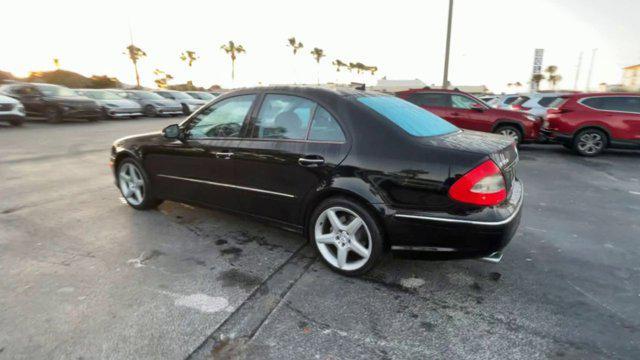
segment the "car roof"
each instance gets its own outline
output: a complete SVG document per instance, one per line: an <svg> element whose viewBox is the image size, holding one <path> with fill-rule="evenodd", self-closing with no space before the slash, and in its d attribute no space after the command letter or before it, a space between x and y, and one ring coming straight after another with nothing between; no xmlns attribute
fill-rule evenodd
<svg viewBox="0 0 640 360"><path fill-rule="evenodd" d="M358 90L349 88L333 88L322 86L302 86L293 85L289 86L276 86L258 87L244 88L224 93L223 95L263 92L286 92L303 95L312 96L336 96L344 98L352 98L366 96L389 96L391 95L379 92Z"/></svg>
<svg viewBox="0 0 640 360"><path fill-rule="evenodd" d="M568 98L571 97L577 98L590 97L595 97L618 96L640 96L640 93L620 92L586 92L588 93L583 93L567 94L561 95Z"/></svg>

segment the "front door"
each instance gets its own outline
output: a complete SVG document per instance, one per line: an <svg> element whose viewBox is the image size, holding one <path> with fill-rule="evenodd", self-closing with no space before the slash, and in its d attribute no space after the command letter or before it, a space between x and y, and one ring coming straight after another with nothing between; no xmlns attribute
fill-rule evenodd
<svg viewBox="0 0 640 360"><path fill-rule="evenodd" d="M490 116L486 114L486 106L468 96L457 94L451 94L451 102L452 110L458 114L459 120L457 125L463 128L478 131L491 132L491 128L493 124Z"/></svg>
<svg viewBox="0 0 640 360"><path fill-rule="evenodd" d="M151 147L145 155L145 167L152 177L153 187L161 198L171 198L181 201L194 202L206 205L237 209L237 198L242 193L235 187L234 160L244 122L252 107L256 94L231 97L212 104L181 126L185 135L184 140L167 140L159 146Z"/></svg>
<svg viewBox="0 0 640 360"><path fill-rule="evenodd" d="M262 105L256 110L247 130L247 137L242 140L235 158L236 174L236 184L249 189L242 199L243 210L259 216L295 225L301 225L303 200L312 191L318 188L334 169L347 155L349 147L343 131L333 115L312 100L292 95L272 93L264 95Z"/></svg>

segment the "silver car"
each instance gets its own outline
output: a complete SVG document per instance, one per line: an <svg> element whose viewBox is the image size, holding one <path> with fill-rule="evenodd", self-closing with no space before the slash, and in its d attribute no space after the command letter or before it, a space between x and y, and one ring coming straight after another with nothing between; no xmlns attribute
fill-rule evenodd
<svg viewBox="0 0 640 360"><path fill-rule="evenodd" d="M96 101L100 107L104 118L120 118L131 117L131 118L143 116L142 106L136 102L120 96L112 91L110 91L99 89L77 89L76 92L92 99Z"/></svg>
<svg viewBox="0 0 640 360"><path fill-rule="evenodd" d="M155 90L154 92L159 95L165 98L173 100L180 103L182 108L183 113L186 115L190 114L198 109L207 103L207 101L201 100L193 97L185 92L178 91L172 90Z"/></svg>
<svg viewBox="0 0 640 360"><path fill-rule="evenodd" d="M167 115L173 116L182 115L183 113L181 104L173 100L167 99L151 91L139 90L112 90L118 95L136 102L141 106L145 115L151 117Z"/></svg>
<svg viewBox="0 0 640 360"><path fill-rule="evenodd" d="M512 110L525 112L529 114L544 118L546 118L546 114L548 109L553 102L560 97L568 93L556 92L549 92L547 93L537 93L523 94L510 105L509 109Z"/></svg>

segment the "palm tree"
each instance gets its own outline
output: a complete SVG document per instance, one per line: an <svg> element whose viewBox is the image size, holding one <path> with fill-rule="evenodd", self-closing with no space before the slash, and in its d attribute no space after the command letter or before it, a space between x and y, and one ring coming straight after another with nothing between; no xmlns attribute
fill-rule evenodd
<svg viewBox="0 0 640 360"><path fill-rule="evenodd" d="M226 53L230 55L231 60L232 64L232 80L236 79L235 78L235 61L237 57L238 54L246 52L242 45L238 44L237 46L233 41L229 41L228 44L225 44L221 45L221 49L225 51Z"/></svg>
<svg viewBox="0 0 640 360"><path fill-rule="evenodd" d="M56 70L60 70L60 62L58 58L54 58L53 61L54 65L56 69Z"/></svg>
<svg viewBox="0 0 640 360"><path fill-rule="evenodd" d="M339 72L342 67L347 68L348 68L348 64L345 63L338 59L337 59L332 62L332 65L336 66L336 71Z"/></svg>
<svg viewBox="0 0 640 360"><path fill-rule="evenodd" d="M319 85L320 83L320 62L321 58L326 56L323 50L319 48L316 47L310 52L317 63L318 64L318 68L317 81Z"/></svg>
<svg viewBox="0 0 640 360"><path fill-rule="evenodd" d="M154 73L154 75L158 76L158 78L154 80L158 88L167 88L168 86L168 81L173 80L173 76L161 70L157 69L155 69L153 73Z"/></svg>
<svg viewBox="0 0 640 360"><path fill-rule="evenodd" d="M143 57L146 57L147 55L143 50L136 46L132 44L125 49L127 49L127 53L128 55L134 66L137 87L140 88L140 79L138 71L137 64L138 60Z"/></svg>
<svg viewBox="0 0 640 360"><path fill-rule="evenodd" d="M293 52L294 57L296 55L298 50L304 47L304 45L300 42L296 42L296 41L295 37L292 37L288 39L288 43L289 43L287 46L291 47L293 51Z"/></svg>
<svg viewBox="0 0 640 360"><path fill-rule="evenodd" d="M180 56L180 60L187 62L188 66L188 67L192 67L193 62L194 62L199 58L196 54L195 51L187 50L183 52L182 52Z"/></svg>
<svg viewBox="0 0 640 360"><path fill-rule="evenodd" d="M547 80L550 84L552 89L555 89L557 83L561 81L562 80L562 76L556 73L558 69L558 67L554 65L549 65L545 70L545 71L548 75Z"/></svg>
<svg viewBox="0 0 640 360"><path fill-rule="evenodd" d="M539 86L541 81L545 79L544 75L542 74L533 74L531 78L531 81L534 85L535 83L535 89L536 91L539 90Z"/></svg>

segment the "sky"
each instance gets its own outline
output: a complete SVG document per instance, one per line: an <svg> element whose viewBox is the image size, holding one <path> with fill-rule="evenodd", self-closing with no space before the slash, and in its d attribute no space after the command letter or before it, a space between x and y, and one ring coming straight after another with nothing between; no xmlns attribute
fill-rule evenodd
<svg viewBox="0 0 640 360"><path fill-rule="evenodd" d="M373 84L384 75L387 79L420 79L429 85L442 83L448 0L338 1L271 0L195 1L136 0L84 1L59 0L53 1L20 0L3 3L3 18L0 24L3 46L0 55L0 69L23 77L31 71L54 70L53 58L58 58L62 69L75 71L87 76L108 74L130 84L135 84L133 66L124 51L130 40L131 27L134 43L149 55L138 62L142 84L153 88L154 69L160 69L174 76L176 85L192 79L196 85L208 87L214 84L230 87L292 83L343 82L357 81ZM486 85L495 93L513 91L506 84L516 82L526 83L530 79L535 47L545 49L543 66L556 65L562 78L558 88L574 89L579 54L584 53L577 89L585 90L593 49L597 49L591 80L591 89L602 83L621 83L622 67L640 63L639 20L640 0L454 0L449 80L454 85ZM330 62L336 59L376 66L380 69L375 75L337 72ZM230 57L219 47L230 40L242 45L247 51L236 60L236 79L232 82ZM193 49L200 57L190 69L179 58L180 52ZM292 35L305 45L295 57L286 45ZM314 47L322 48L326 55L318 66L310 53Z"/></svg>

